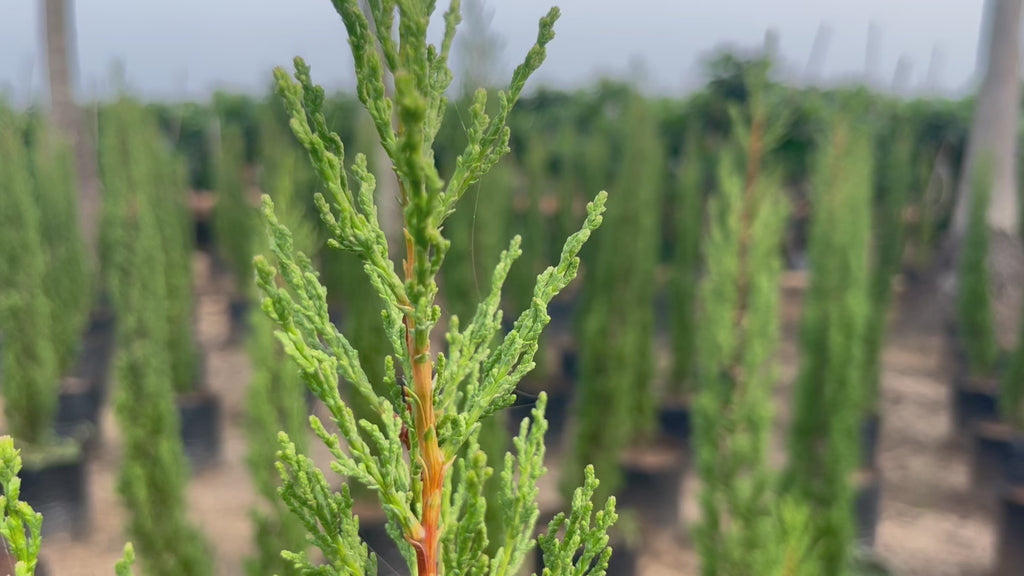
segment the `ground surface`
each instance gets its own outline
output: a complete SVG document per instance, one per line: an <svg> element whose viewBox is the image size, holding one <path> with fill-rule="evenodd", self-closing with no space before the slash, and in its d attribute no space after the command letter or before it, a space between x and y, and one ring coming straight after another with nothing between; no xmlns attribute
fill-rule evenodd
<svg viewBox="0 0 1024 576"><path fill-rule="evenodd" d="M904 298L901 313L896 318L884 360L884 419L880 447L883 499L876 551L895 573L908 576L960 576L985 574L994 549L994 532L990 511L970 494L966 452L951 437L940 315L925 297ZM217 575L240 576L242 560L251 548L251 528L248 511L255 501L245 464L245 439L241 428L248 366L242 345L228 340L224 289L205 274L205 262L197 261L199 337L208 353L208 376L210 387L223 398L227 413L224 460L220 466L195 478L188 489L192 518L202 526L215 548ZM92 465L90 492L94 524L86 539L75 541L58 535L43 545L50 576L109 576L123 545L123 514L113 488L119 456L116 426L108 409L102 422L103 449ZM683 527L673 533L650 533L641 562L640 576L697 575L697 564ZM795 369L794 328L798 312L798 297L789 296L785 308L786 337L780 353L782 384L779 390L779 413L786 419L785 400ZM691 522L695 519L695 479L686 477L683 516Z"/></svg>

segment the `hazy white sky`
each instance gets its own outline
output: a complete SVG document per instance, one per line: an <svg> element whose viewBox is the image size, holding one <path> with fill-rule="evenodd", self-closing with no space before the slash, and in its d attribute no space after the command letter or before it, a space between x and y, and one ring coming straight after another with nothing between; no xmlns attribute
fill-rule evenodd
<svg viewBox="0 0 1024 576"><path fill-rule="evenodd" d="M562 15L547 63L533 84L575 86L602 74L621 76L637 72L641 60L648 87L664 92L681 92L699 81L698 58L722 43L759 46L767 29L776 29L787 75L794 80L808 79L807 62L820 26L828 27L830 40L816 77L827 81L863 77L866 61L872 61L875 86L888 87L900 57L910 63L909 91L931 87L946 93L961 93L968 85L975 65L982 6L982 0L560 0ZM270 69L302 54L311 64L316 81L335 88L351 82L352 72L342 24L328 0L77 0L76 14L80 71L78 85L81 94L103 93L113 61L122 60L131 86L146 96L164 98L201 97L218 87L260 92L268 85ZM0 90L21 101L45 84L37 0L0 0ZM554 0L487 0L494 11L493 28L507 40L503 64L510 70L535 37L537 20ZM868 36L874 22L877 54L867 58Z"/></svg>

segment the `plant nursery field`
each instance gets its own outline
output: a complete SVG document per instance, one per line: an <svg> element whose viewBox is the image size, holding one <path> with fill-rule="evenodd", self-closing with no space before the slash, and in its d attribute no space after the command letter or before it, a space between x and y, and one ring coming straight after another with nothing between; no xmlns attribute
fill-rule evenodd
<svg viewBox="0 0 1024 576"><path fill-rule="evenodd" d="M879 556L895 574L910 576L962 576L987 574L995 545L992 508L971 492L966 445L954 439L949 420L949 379L945 344L933 293L903 292L897 305L889 343L884 353L883 392L884 418L879 446L882 494L876 546ZM248 358L240 344L229 339L225 292L218 279L210 277L206 254L196 254L198 336L208 355L206 370L210 386L226 406L223 463L195 477L188 488L190 513L214 542L217 574L231 576L242 575L242 560L253 546L249 510L257 502L244 461L246 450L242 425L245 388L250 376ZM120 556L123 542L121 507L114 486L120 451L116 429L108 409L102 420L102 449L91 465L89 496L94 522L86 537L76 540L60 534L45 541L43 554L50 576L89 576L105 574ZM697 575L697 561L687 529L696 520L696 480L691 470L683 483L683 527L676 531L649 530L639 564L641 576ZM795 338L802 294L801 276L793 273L784 292L783 331L785 338L780 351L781 380L775 407L784 409L795 371ZM553 480L559 463L557 453L548 455L549 480ZM396 573L387 566L381 566L382 576ZM552 494L556 489L547 482L542 488Z"/></svg>

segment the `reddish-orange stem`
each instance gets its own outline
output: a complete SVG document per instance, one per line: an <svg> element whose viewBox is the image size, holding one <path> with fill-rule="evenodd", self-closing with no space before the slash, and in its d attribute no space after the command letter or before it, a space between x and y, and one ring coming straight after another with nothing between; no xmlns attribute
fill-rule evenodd
<svg viewBox="0 0 1024 576"><path fill-rule="evenodd" d="M413 412L419 459L421 466L422 499L420 524L423 532L408 539L416 551L418 576L436 576L438 572L440 527L440 518L445 468L445 460L440 449L436 432L436 419L433 401L433 367L428 337L422 347L417 346L415 335L415 321L408 314L405 319L406 344L412 364L413 396ZM406 233L407 256L405 266L406 279L410 280L413 275L415 253L412 238Z"/></svg>

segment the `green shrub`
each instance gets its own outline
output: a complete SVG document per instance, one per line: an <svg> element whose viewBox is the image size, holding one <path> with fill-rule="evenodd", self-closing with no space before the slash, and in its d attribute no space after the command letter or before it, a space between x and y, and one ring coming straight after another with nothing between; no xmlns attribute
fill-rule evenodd
<svg viewBox="0 0 1024 576"><path fill-rule="evenodd" d="M697 471L700 478L701 521L695 534L703 576L774 574L779 548L785 545L776 538L776 479L766 460L772 429L772 391L777 378L774 357L779 336L779 282L782 265L781 239L788 213L778 170L768 164L763 155L774 148L780 131L755 94L751 106L755 110L749 131L744 130L720 151L717 193L709 202L709 231L706 243L706 274L699 287L698 352L699 380L693 413Z"/></svg>
<svg viewBox="0 0 1024 576"><path fill-rule="evenodd" d="M199 530L187 520L185 490L189 472L180 436L180 422L174 399L172 355L169 345L167 274L173 273L167 266L156 215L157 204L145 194L138 194L132 201L129 219L123 223L130 248L129 274L119 296L116 368L117 394L114 411L122 433L123 459L117 486L129 515L126 530L140 551L146 574L153 576L190 575L201 576L213 573L212 558Z"/></svg>
<svg viewBox="0 0 1024 576"><path fill-rule="evenodd" d="M78 359L82 337L93 301L92 281L88 254L78 226L78 202L74 161L70 148L44 124L40 123L33 137L31 154L37 210L46 217L40 219L45 257L45 292L50 304L52 339L59 375L70 375Z"/></svg>
<svg viewBox="0 0 1024 576"><path fill-rule="evenodd" d="M0 108L0 330L3 334L2 359L2 375L5 419L8 429L19 442L39 448L54 442L53 423L57 406L60 374L54 344L51 305L46 287L47 267L41 220L45 217L40 211L33 197L34 193L22 119L14 116L10 111Z"/></svg>
<svg viewBox="0 0 1024 576"><path fill-rule="evenodd" d="M811 528L815 545L811 561L817 573L839 576L849 573L854 541L853 474L858 465L859 429L865 392L865 329L869 312L869 236L871 228L872 140L866 132L846 118L836 118L819 160L814 184L810 241L810 284L805 299L800 342L801 364L794 395L795 405L790 437L789 470L791 486L796 496L808 506L812 520Z"/></svg>
<svg viewBox="0 0 1024 576"><path fill-rule="evenodd" d="M605 234L601 236L588 264L581 319L580 348L581 381L575 411L578 421L572 457L565 479L573 485L582 477L584 467L591 463L602 480L602 495L614 494L622 484L619 460L623 450L632 442L645 442L654 432L653 353L653 313L654 279L659 237L657 204L661 194L662 155L655 122L646 103L637 97L632 101L623 121L627 131L620 177L611 196L620 198L607 212Z"/></svg>
<svg viewBox="0 0 1024 576"><path fill-rule="evenodd" d="M987 213L991 195L992 179L990 162L986 159L973 169L971 179L969 221L959 257L957 281L957 316L960 340L966 353L969 372L972 376L981 377L991 376L995 372L998 350L993 323L993 314L989 280L989 230L987 224Z"/></svg>
<svg viewBox="0 0 1024 576"><path fill-rule="evenodd" d="M689 397L696 388L697 332L696 307L701 269L701 242L704 210L703 157L698 133L691 129L687 134L684 159L675 183L675 203L674 220L675 236L671 278L672 312L672 375L667 392L678 399Z"/></svg>
<svg viewBox="0 0 1024 576"><path fill-rule="evenodd" d="M254 274L252 266L253 250L257 229L257 212L248 199L247 184L244 177L245 161L245 142L241 130L227 123L222 130L219 149L216 157L215 180L217 202L213 213L213 230L218 254L225 262L235 278L237 289L241 296L248 298L252 296L253 286L251 280Z"/></svg>
<svg viewBox="0 0 1024 576"><path fill-rule="evenodd" d="M913 165L912 144L906 131L902 129L888 147L883 147L877 161L876 185L877 193L874 223L875 233L872 264L870 272L870 311L865 332L867 340L865 347L865 374L866 382L865 407L869 412L877 409L881 372L881 356L891 301L893 279L901 270L904 242L904 227L903 214L910 191Z"/></svg>

